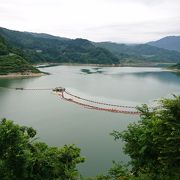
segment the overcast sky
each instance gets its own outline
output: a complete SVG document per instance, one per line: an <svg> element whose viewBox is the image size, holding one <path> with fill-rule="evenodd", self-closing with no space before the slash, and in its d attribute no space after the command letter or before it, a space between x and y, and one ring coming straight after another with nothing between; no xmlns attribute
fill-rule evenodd
<svg viewBox="0 0 180 180"><path fill-rule="evenodd" d="M0 26L21 31L41 32L71 38L85 38L94 41L110 41L132 43L140 43L158 39L170 35L180 35L180 0L0 0Z"/></svg>

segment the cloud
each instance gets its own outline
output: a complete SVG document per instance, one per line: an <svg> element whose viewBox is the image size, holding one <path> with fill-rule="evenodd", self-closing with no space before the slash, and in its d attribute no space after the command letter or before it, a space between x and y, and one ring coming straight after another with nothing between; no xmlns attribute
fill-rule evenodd
<svg viewBox="0 0 180 180"><path fill-rule="evenodd" d="M125 23L113 24L102 26L93 27L85 29L84 31L87 31L92 37L96 35L94 34L99 34L98 42L99 41L103 41L103 40L107 41L109 40L119 42L126 42L131 43L129 42L136 43L141 43L161 38L162 36L173 35L180 35L180 26L177 26L177 24L180 24L180 19L178 16L177 18L165 19L151 21L147 21L135 23Z"/></svg>
<svg viewBox="0 0 180 180"><path fill-rule="evenodd" d="M175 4L179 3L179 0L114 0L109 0L113 2L116 3L120 3L124 2L128 3L126 2L131 3L142 4L148 6L155 6L165 4L166 3L170 3L168 2L172 3L172 1L173 1L174 5ZM106 0L104 1L110 1L108 0Z"/></svg>
<svg viewBox="0 0 180 180"><path fill-rule="evenodd" d="M144 42L156 39L166 35L180 34L180 0L104 0L33 0L0 0L0 26L3 26L7 28L25 31L43 32L70 38L78 38L76 37L87 38L96 41L107 41L105 40L120 42L118 41L129 42Z"/></svg>

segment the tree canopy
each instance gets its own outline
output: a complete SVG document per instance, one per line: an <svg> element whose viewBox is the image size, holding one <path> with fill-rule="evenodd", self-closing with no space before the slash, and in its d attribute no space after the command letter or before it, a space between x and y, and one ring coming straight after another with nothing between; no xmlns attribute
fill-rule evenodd
<svg viewBox="0 0 180 180"><path fill-rule="evenodd" d="M114 179L133 180L141 179L150 180L154 179L157 180L179 180L180 174L180 96L175 96L171 99L161 99L159 102L159 106L153 109L149 109L147 105L138 108L141 113L139 121L128 126L128 129L122 132L117 131L113 131L112 135L114 136L115 140L121 139L125 142L124 151L131 159L129 163L130 167L121 164L113 161L113 167L109 170L107 175L100 175L95 178L80 178L83 179L110 180ZM78 178L77 164L84 162L84 158L80 156L80 149L73 145L65 145L61 148L55 147L50 147L44 143L36 140L36 132L32 127L20 126L9 120L3 119L0 123L0 179L5 180L13 179L22 180L48 180L52 179L63 180L69 179L73 180Z"/></svg>
<svg viewBox="0 0 180 180"><path fill-rule="evenodd" d="M159 101L159 106L151 111L146 104L138 108L141 112L141 118L138 123L134 123L129 125L127 130L122 132L115 131L111 134L117 139L122 139L125 143L124 152L129 155L131 159L130 163L132 167L131 173L136 176L140 174L145 174L151 179L179 179L180 175L180 96L175 96L175 99L163 99Z"/></svg>
<svg viewBox="0 0 180 180"><path fill-rule="evenodd" d="M35 137L37 132L31 127L20 126L16 124L9 120L3 119L0 123L0 179L5 180L13 179L16 180L57 180L76 179L78 172L76 166L78 164L84 162L84 158L80 156L80 149L73 145L65 145L61 148L55 147L50 147L46 144L42 142L37 141Z"/></svg>

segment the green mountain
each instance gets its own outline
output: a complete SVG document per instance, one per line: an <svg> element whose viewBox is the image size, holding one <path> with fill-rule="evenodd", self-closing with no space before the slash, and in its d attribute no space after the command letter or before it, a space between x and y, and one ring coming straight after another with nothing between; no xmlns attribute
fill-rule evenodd
<svg viewBox="0 0 180 180"><path fill-rule="evenodd" d="M0 35L0 75L5 75L11 73L22 73L20 74L29 73L39 73L40 71L38 70L30 64L22 57L14 53L15 49L10 48L7 44L5 40Z"/></svg>
<svg viewBox="0 0 180 180"><path fill-rule="evenodd" d="M180 62L180 52L165 49L149 45L150 44L141 44L133 45L121 44L110 42L103 42L97 43L91 42L85 39L69 39L42 33L22 32L10 30L4 28L0 28L0 35L6 40L8 44L11 48L11 52L20 56L27 60L31 63L48 62L61 63L72 63L107 64L132 63L137 63L141 64L145 63L158 62L164 63L169 62L169 63ZM5 47L1 47L2 51L6 51Z"/></svg>
<svg viewBox="0 0 180 180"><path fill-rule="evenodd" d="M24 33L31 34L35 37L40 38L56 39L59 40L71 40L69 39L64 37L54 36L49 34L43 33L36 33L30 32L26 32Z"/></svg>
<svg viewBox="0 0 180 180"><path fill-rule="evenodd" d="M76 63L81 63L104 64L115 64L119 63L119 59L106 49L93 45L90 41L83 39L75 39L75 40L64 38L59 37L46 34L42 34L25 32L14 31L3 28L0 28L0 33L7 41L11 46L22 49L23 51L23 56L27 59L32 63L43 62Z"/></svg>
<svg viewBox="0 0 180 180"><path fill-rule="evenodd" d="M168 36L166 37L165 37L159 40L150 42L148 44L153 46L166 49L171 50L179 51L180 53L180 36Z"/></svg>
<svg viewBox="0 0 180 180"><path fill-rule="evenodd" d="M146 44L131 45L121 44L109 42L102 42L100 43L96 43L96 46L106 48L118 57L123 61L142 62L180 62L180 53L176 51L172 51L161 48L156 47Z"/></svg>

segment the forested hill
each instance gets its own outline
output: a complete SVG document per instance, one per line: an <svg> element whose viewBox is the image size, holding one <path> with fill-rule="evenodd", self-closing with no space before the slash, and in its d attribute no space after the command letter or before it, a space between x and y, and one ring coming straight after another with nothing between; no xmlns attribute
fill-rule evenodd
<svg viewBox="0 0 180 180"><path fill-rule="evenodd" d="M3 37L0 36L0 75L5 75L11 73L19 73L23 74L34 73L39 73L40 71L38 70L30 64L22 57L19 55L18 55L20 51L18 49L18 54L15 54L15 49L8 46L6 42Z"/></svg>
<svg viewBox="0 0 180 180"><path fill-rule="evenodd" d="M43 62L76 63L81 63L104 64L115 64L119 63L119 59L115 56L109 51L101 47L97 47L87 40L83 39L79 39L71 40L73 39L62 38L46 34L42 34L25 32L14 31L3 28L0 28L0 33L7 41L11 46L22 49L23 51L23 56L27 59L32 63Z"/></svg>
<svg viewBox="0 0 180 180"><path fill-rule="evenodd" d="M175 50L180 52L180 36L169 36L165 37L156 41L149 42L148 44L154 46L170 50Z"/></svg>
<svg viewBox="0 0 180 180"><path fill-rule="evenodd" d="M9 46L11 46L15 53L21 56L26 59L31 63L47 62L66 63L105 64L135 63L164 62L180 62L180 52L165 49L149 45L150 44L143 44L133 45L121 44L110 42L104 42L96 43L89 41L85 39L70 39L51 35L42 33L23 32L10 30L4 28L0 28L0 34L7 42Z"/></svg>
<svg viewBox="0 0 180 180"><path fill-rule="evenodd" d="M106 48L118 57L123 61L130 61L135 62L140 61L150 62L148 61L157 62L180 62L180 52L168 50L161 48L160 48L146 44L129 45L125 44L121 44L110 42L99 42L101 43L96 43L96 46Z"/></svg>

